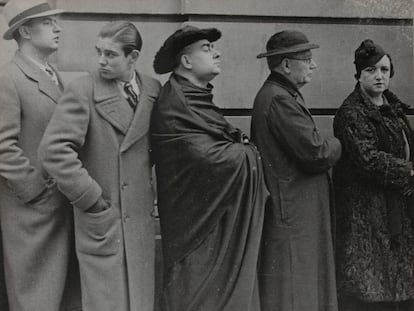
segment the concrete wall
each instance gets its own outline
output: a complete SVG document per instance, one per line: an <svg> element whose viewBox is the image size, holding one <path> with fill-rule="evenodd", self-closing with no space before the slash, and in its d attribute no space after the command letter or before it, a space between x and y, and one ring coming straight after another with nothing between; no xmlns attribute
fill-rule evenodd
<svg viewBox="0 0 414 311"><path fill-rule="evenodd" d="M320 68L315 72L312 83L302 90L309 106L322 130L331 131L331 115L353 88L355 83L354 75L353 52L363 39L370 38L382 45L392 56L396 70L396 74L391 83L391 88L405 101L414 105L413 78L413 35L412 20L413 4L411 0L390 1L386 0L259 0L208 0L137 0L70 0L56 0L56 6L69 11L61 17L64 28L62 45L57 55L58 66L69 80L77 76L79 72L93 68L96 63L94 45L99 28L108 20L119 19L127 19L133 21L142 33L144 45L138 65L140 69L156 77L165 82L169 75L158 76L153 72L152 65L154 55L165 39L169 35L184 23L190 23L202 27L218 27L224 35L216 44L222 55L222 74L212 81L215 86L215 103L220 106L233 122L248 132L252 102L258 89L268 74L265 60L256 60L256 55L263 51L267 40L273 33L285 29L296 29L305 32L310 40L320 45L320 49L314 51L314 58Z"/></svg>
<svg viewBox="0 0 414 311"><path fill-rule="evenodd" d="M391 88L405 101L414 105L413 78L413 31L412 22L413 2L408 0L303 0L153 0L50 0L54 5L67 11L61 18L63 29L61 45L54 59L68 82L84 72L97 66L94 46L97 34L102 25L109 20L125 19L134 22L142 34L144 45L138 64L139 69L165 82L169 75L158 76L153 72L152 65L154 55L167 37L184 23L189 23L202 27L218 27L224 35L216 44L222 55L222 74L212 81L215 86L215 101L234 122L243 128L248 129L250 111L255 94L268 74L265 60L256 60L256 55L264 50L267 39L275 32L285 29L295 29L305 32L310 40L320 45L320 49L314 50L314 58L318 66L311 83L302 89L308 104L317 118L321 117L320 125L330 131L331 122L325 122L355 85L353 59L353 52L363 39L370 38L380 44L391 54L396 70L396 74L391 83ZM14 42L0 40L0 65L6 62L13 54L16 47ZM6 25L1 17L0 22L0 31L4 32Z"/></svg>

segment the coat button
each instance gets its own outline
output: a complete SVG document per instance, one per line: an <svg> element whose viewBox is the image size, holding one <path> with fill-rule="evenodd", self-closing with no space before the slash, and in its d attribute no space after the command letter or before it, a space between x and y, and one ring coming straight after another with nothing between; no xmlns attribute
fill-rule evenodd
<svg viewBox="0 0 414 311"><path fill-rule="evenodd" d="M124 221L125 223L131 218L129 216L124 216Z"/></svg>
<svg viewBox="0 0 414 311"><path fill-rule="evenodd" d="M128 186L128 183L124 182L123 182L121 186L121 190L125 190Z"/></svg>

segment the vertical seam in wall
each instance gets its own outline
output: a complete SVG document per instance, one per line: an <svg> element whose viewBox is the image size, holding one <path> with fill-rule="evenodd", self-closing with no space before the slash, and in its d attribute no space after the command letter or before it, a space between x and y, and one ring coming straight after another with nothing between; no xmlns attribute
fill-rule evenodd
<svg viewBox="0 0 414 311"><path fill-rule="evenodd" d="M184 15L187 9L187 0L181 0L181 4L180 8L181 10L181 14Z"/></svg>

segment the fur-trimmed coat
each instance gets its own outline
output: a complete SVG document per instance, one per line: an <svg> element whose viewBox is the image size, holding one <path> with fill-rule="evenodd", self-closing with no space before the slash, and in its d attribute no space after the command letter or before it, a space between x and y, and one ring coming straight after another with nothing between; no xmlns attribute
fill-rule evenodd
<svg viewBox="0 0 414 311"><path fill-rule="evenodd" d="M406 106L390 91L384 91L385 104L379 107L373 104L362 92L358 84L355 89L346 99L335 116L334 125L335 136L340 139L343 147L343 154L334 171L335 196L336 200L337 238L336 248L339 295L350 295L366 301L399 301L414 298L414 240L412 223L407 212L407 197L402 193L413 192L414 184L410 172L412 168L412 155L414 151L411 142L412 132L404 112ZM407 151L411 143L411 151Z"/></svg>

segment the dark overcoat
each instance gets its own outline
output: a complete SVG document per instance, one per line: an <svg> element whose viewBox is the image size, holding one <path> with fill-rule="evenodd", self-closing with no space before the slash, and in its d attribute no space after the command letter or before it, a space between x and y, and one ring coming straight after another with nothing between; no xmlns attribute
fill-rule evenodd
<svg viewBox="0 0 414 311"><path fill-rule="evenodd" d="M18 51L13 60L2 69L0 75L0 221L5 276L9 303L11 310L34 311L59 310L64 296L64 290L69 267L73 268L77 265L70 262L70 255L73 250L72 210L70 204L57 190L56 186L46 184L47 177L41 169L37 156L37 150L42 136L61 94L62 82L60 88L33 62ZM80 307L79 284L74 284L75 294L71 300L64 303L64 310L71 310L75 307Z"/></svg>
<svg viewBox="0 0 414 311"><path fill-rule="evenodd" d="M340 158L341 146L336 138L323 136L318 130L301 94L290 81L280 74L272 72L256 96L254 103L252 119L252 138L261 153L266 181L272 199L266 211L259 276L262 310L295 311L332 311L337 310L333 248L331 230L331 211L330 186L328 170Z"/></svg>
<svg viewBox="0 0 414 311"><path fill-rule="evenodd" d="M59 188L74 205L76 248L80 266L82 287L83 310L115 311L152 311L154 304L154 285L155 225L153 215L153 196L151 174L149 135L150 117L154 102L159 93L160 83L154 79L137 73L137 81L140 87L140 97L135 114L121 93L115 80L104 80L95 72L74 81L69 85L61 99L46 131L39 150L45 168L57 182ZM111 208L99 213L89 213L84 211L101 197L108 202Z"/></svg>
<svg viewBox="0 0 414 311"><path fill-rule="evenodd" d="M409 217L407 202L408 197L403 194L414 192L414 179L409 175L412 168L413 150L411 135L412 131L404 111L408 107L388 90L384 92L385 104L379 107L372 103L358 85L346 99L336 114L334 122L334 132L343 145L343 155L334 169L334 179L337 214L337 270L339 295L344 296L351 296L367 302L390 301L400 301L414 298L414 244L413 223ZM410 209L414 208L412 197Z"/></svg>

